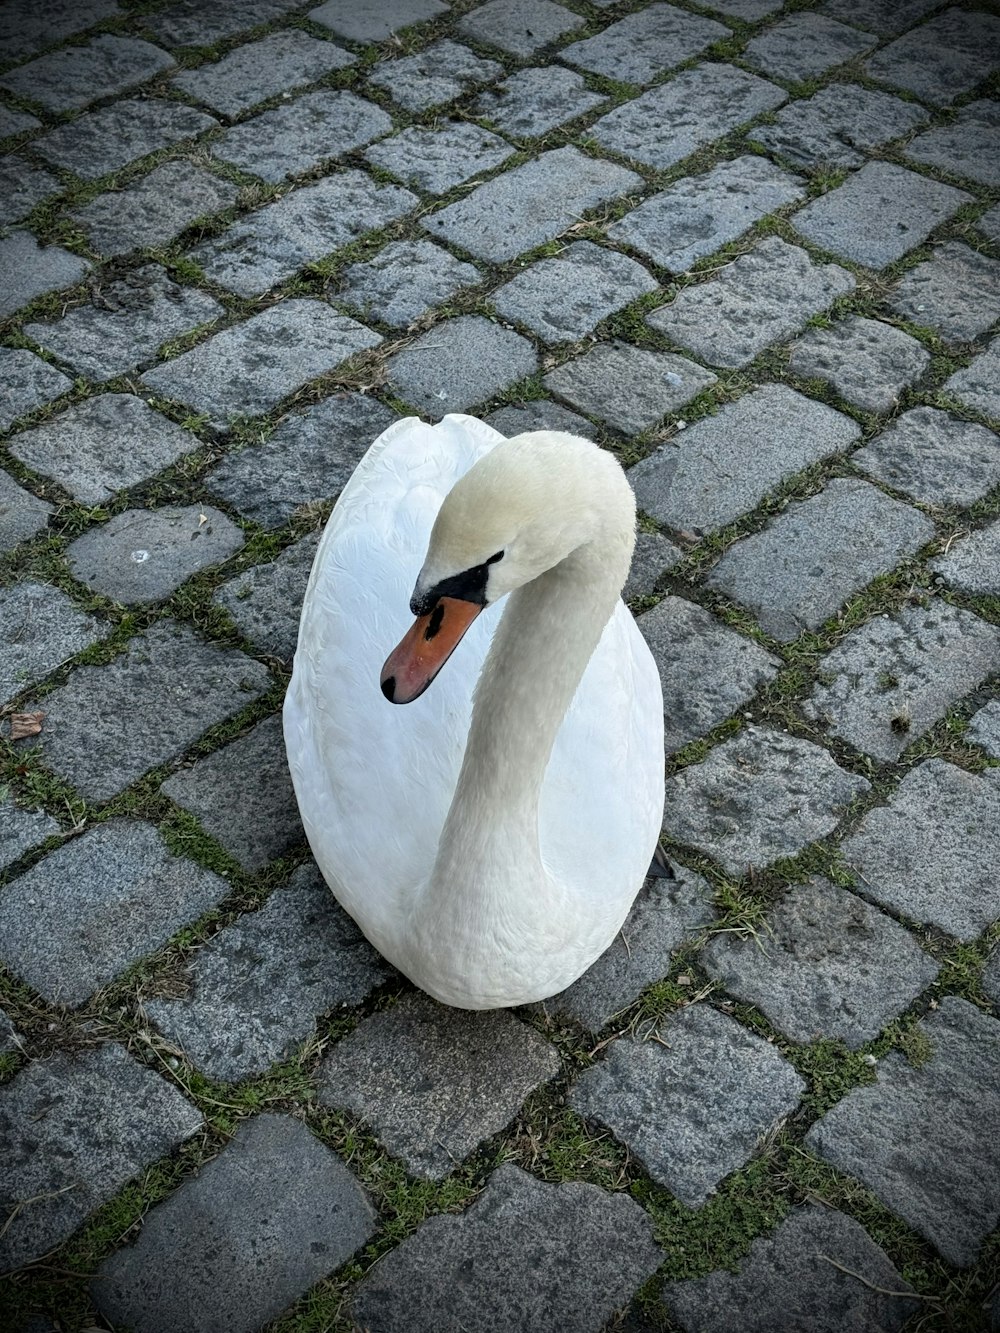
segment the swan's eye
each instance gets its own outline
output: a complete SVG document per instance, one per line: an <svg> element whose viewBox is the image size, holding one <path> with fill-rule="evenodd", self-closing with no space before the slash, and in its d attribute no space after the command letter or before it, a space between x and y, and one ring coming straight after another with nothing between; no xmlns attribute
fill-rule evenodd
<svg viewBox="0 0 1000 1333"><path fill-rule="evenodd" d="M494 564L503 558L505 551L501 550L490 557L484 562L488 565Z"/></svg>

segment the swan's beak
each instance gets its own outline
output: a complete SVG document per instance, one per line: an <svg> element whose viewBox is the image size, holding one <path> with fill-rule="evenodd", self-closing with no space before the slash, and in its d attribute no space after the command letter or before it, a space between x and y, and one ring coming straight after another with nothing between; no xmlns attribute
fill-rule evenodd
<svg viewBox="0 0 1000 1333"><path fill-rule="evenodd" d="M440 597L429 614L417 618L411 628L386 660L380 676L382 692L390 702L401 704L412 702L428 687L484 606L461 598Z"/></svg>

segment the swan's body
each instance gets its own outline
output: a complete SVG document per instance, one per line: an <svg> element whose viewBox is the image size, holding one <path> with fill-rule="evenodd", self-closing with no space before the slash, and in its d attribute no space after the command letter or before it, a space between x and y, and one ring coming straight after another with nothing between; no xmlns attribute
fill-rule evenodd
<svg viewBox="0 0 1000 1333"><path fill-rule="evenodd" d="M472 417L450 416L434 428L411 418L394 424L371 447L340 497L318 549L304 601L294 671L283 714L291 773L310 846L334 894L377 948L416 984L443 1002L472 1010L545 999L574 981L614 939L647 872L660 829L663 793L662 698L656 664L620 596L634 542L634 499L615 460L588 442L545 431L506 441ZM409 707L392 707L378 686L382 662L407 625L407 602L431 604L472 565L480 571L486 605L434 685ZM448 492L481 460L487 460L460 486L435 524ZM497 494L498 477L514 494ZM506 608L492 604L509 591Z"/></svg>

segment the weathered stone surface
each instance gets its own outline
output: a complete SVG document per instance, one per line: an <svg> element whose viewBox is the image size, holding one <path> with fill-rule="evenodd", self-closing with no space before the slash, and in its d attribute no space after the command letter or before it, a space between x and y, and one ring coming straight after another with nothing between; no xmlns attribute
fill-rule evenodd
<svg viewBox="0 0 1000 1333"><path fill-rule="evenodd" d="M0 551L8 551L30 538L47 526L48 518L54 508L17 485L6 471L0 470Z"/></svg>
<svg viewBox="0 0 1000 1333"><path fill-rule="evenodd" d="M191 990L184 999L147 999L144 1008L152 1021L207 1077L232 1082L262 1073L315 1033L317 1014L359 1003L376 987L394 973L339 906L314 865L297 869L288 885L275 891L261 910L246 914L217 934L188 961L185 978Z"/></svg>
<svg viewBox="0 0 1000 1333"><path fill-rule="evenodd" d="M280 93L291 92L333 71L355 63L357 58L328 41L317 40L296 29L286 29L235 49L218 61L176 74L174 84L221 115L233 117Z"/></svg>
<svg viewBox="0 0 1000 1333"><path fill-rule="evenodd" d="M984 235L995 242L1000 242L1000 203L980 215L976 225Z"/></svg>
<svg viewBox="0 0 1000 1333"><path fill-rule="evenodd" d="M640 178L621 167L586 156L572 146L550 151L476 188L466 197L420 220L427 231L467 250L474 256L501 263L562 233L585 212L641 186Z"/></svg>
<svg viewBox="0 0 1000 1333"><path fill-rule="evenodd" d="M852 167L862 166L866 162L865 154L925 123L929 114L921 107L886 93L874 91L854 84L835 83L820 90L811 97L790 103L777 112L774 124L752 129L751 139L798 165Z"/></svg>
<svg viewBox="0 0 1000 1333"><path fill-rule="evenodd" d="M9 1271L42 1256L66 1239L91 1212L115 1195L130 1178L175 1148L201 1128L202 1116L172 1085L132 1060L118 1044L110 1043L97 1049L32 1062L0 1091L0 1140L6 1145L1 1207L14 1210L0 1245L0 1271Z"/></svg>
<svg viewBox="0 0 1000 1333"><path fill-rule="evenodd" d="M327 0L324 4L309 12L308 16L312 21L329 28L340 37L359 43L382 42L402 28L438 17L447 12L450 6L436 0L385 0Z"/></svg>
<svg viewBox="0 0 1000 1333"><path fill-rule="evenodd" d="M990 526L974 531L954 544L946 553L931 562L931 567L950 584L972 594L1000 596L1000 522L995 522Z"/></svg>
<svg viewBox="0 0 1000 1333"><path fill-rule="evenodd" d="M4 390L3 397L0 401L0 430L6 430L17 418L55 399L72 388L72 381L57 369L25 349L0 347L0 377Z"/></svg>
<svg viewBox="0 0 1000 1333"><path fill-rule="evenodd" d="M133 184L97 197L71 214L72 219L88 232L91 246L103 255L118 256L137 250L167 245L198 218L216 213L234 204L239 188L184 159L167 161Z"/></svg>
<svg viewBox="0 0 1000 1333"><path fill-rule="evenodd" d="M936 127L918 136L905 149L906 155L912 159L989 186L1000 185L1000 103L980 100L963 107L953 124Z"/></svg>
<svg viewBox="0 0 1000 1333"><path fill-rule="evenodd" d="M573 1109L606 1125L639 1160L653 1178L691 1208L705 1204L723 1178L744 1164L752 1155L759 1140L795 1109L806 1084L771 1045L704 1003L685 1007L658 1026L657 1040L619 1039L610 1045L603 1060L580 1075L568 1096Z"/></svg>
<svg viewBox="0 0 1000 1333"><path fill-rule="evenodd" d="M744 57L747 62L769 76L787 81L812 79L874 47L878 38L871 33L860 31L823 15L811 13L793 13L751 40L746 47Z"/></svg>
<svg viewBox="0 0 1000 1333"><path fill-rule="evenodd" d="M891 35L908 29L934 9L939 7L940 0L824 0L820 7L823 12L876 33Z"/></svg>
<svg viewBox="0 0 1000 1333"><path fill-rule="evenodd" d="M987 13L951 8L887 45L866 61L866 71L874 79L908 90L921 99L938 105L950 103L1000 68L1000 19Z"/></svg>
<svg viewBox="0 0 1000 1333"><path fill-rule="evenodd" d="M84 377L99 383L128 372L153 358L162 344L196 327L213 321L225 313L224 308L205 292L175 284L162 267L151 263L108 282L84 304L75 307L56 321L25 325L25 334Z"/></svg>
<svg viewBox="0 0 1000 1333"><path fill-rule="evenodd" d="M930 354L918 341L902 331L880 321L849 315L828 327L810 330L792 346L789 367L792 372L805 378L818 378L827 382L847 401L864 410L872 412L888 412L895 406L902 391L922 376L930 364Z"/></svg>
<svg viewBox="0 0 1000 1333"><path fill-rule="evenodd" d="M323 89L304 95L231 128L211 147L214 155L276 184L339 157L389 132L392 128L391 118L377 106L345 90Z"/></svg>
<svg viewBox="0 0 1000 1333"><path fill-rule="evenodd" d="M753 223L782 206L801 199L805 193L799 180L760 157L749 155L720 163L702 175L685 178L649 199L607 230L611 240L629 245L672 272L683 273L695 263L744 233Z"/></svg>
<svg viewBox="0 0 1000 1333"><path fill-rule="evenodd" d="M524 58L531 57L537 51L567 33L584 25L584 19L550 0L488 0L461 19L457 26L466 36Z"/></svg>
<svg viewBox="0 0 1000 1333"><path fill-rule="evenodd" d="M45 764L71 782L90 801L105 801L150 769L177 756L210 727L238 713L269 687L267 668L243 654L207 644L186 627L166 619L130 641L127 650L107 666L77 668L63 687L45 697L46 719L40 741ZM128 747L122 745L123 718L128 720Z"/></svg>
<svg viewBox="0 0 1000 1333"><path fill-rule="evenodd" d="M147 42L110 34L102 34L81 45L71 45L17 67L0 76L0 86L19 96L30 98L52 112L63 112L81 108L100 98L110 96L142 83L172 67L175 63L170 55Z"/></svg>
<svg viewBox="0 0 1000 1333"><path fill-rule="evenodd" d="M21 1040L9 1017L0 1009L0 1052L5 1053L14 1052L21 1049ZM0 813L0 819L2 819L2 813Z"/></svg>
<svg viewBox="0 0 1000 1333"><path fill-rule="evenodd" d="M241 33L299 7L301 0L242 0L235 6L225 4L205 6L200 0L179 0L165 9L142 15L143 25L167 46L213 46L221 40Z"/></svg>
<svg viewBox="0 0 1000 1333"><path fill-rule="evenodd" d="M97 825L52 852L7 886L0 900L0 956L5 964L52 1004L79 1005L132 964L164 943L177 931L216 905L229 892L229 885L217 875L169 851L154 826L136 819L115 819Z"/></svg>
<svg viewBox="0 0 1000 1333"><path fill-rule="evenodd" d="M934 536L934 525L916 510L889 498L867 483L841 477L830 482L822 493L790 506L761 531L731 546L709 576L710 585L754 610L763 628L775 638L788 642L805 629L816 629L839 608L848 596L916 551Z"/></svg>
<svg viewBox="0 0 1000 1333"><path fill-rule="evenodd" d="M81 402L44 424L11 437L8 444L11 453L25 465L57 481L78 500L91 506L103 503L116 492L155 475L187 453L200 447L198 438L157 413L138 397L122 394L105 394ZM121 449L123 437L129 440L129 449Z"/></svg>
<svg viewBox="0 0 1000 1333"><path fill-rule="evenodd" d="M656 661L663 691L666 754L671 754L718 725L755 694L759 687L775 675L781 663L751 640L729 628L703 608L676 596L668 596L637 621ZM696 691L691 688L692 680L699 682Z"/></svg>
<svg viewBox="0 0 1000 1333"><path fill-rule="evenodd" d="M864 1182L884 1203L929 1240L950 1263L963 1267L974 1262L983 1239L998 1223L1000 1211L1000 1024L965 1001L949 995L918 1026L933 1047L929 1060L915 1069L898 1051L882 1058L877 1084L852 1090L808 1132L805 1145L838 1168Z"/></svg>
<svg viewBox="0 0 1000 1333"><path fill-rule="evenodd" d="M548 399L539 399L516 405L508 405L484 418L485 422L509 438L522 433L540 430L557 430L591 439L595 439L596 429L592 423L585 418Z"/></svg>
<svg viewBox="0 0 1000 1333"><path fill-rule="evenodd" d="M683 552L659 532L639 531L636 535L636 542L628 578L622 592L622 597L627 602L653 592L662 574L683 558Z"/></svg>
<svg viewBox="0 0 1000 1333"><path fill-rule="evenodd" d="M866 473L928 505L968 507L1000 483L1000 440L988 429L933 408L919 407L902 414L864 448L852 456L852 462Z"/></svg>
<svg viewBox="0 0 1000 1333"><path fill-rule="evenodd" d="M944 392L950 393L966 406L987 416L1000 418L1000 337L991 343L988 349L975 358L968 367L953 374L942 387Z"/></svg>
<svg viewBox="0 0 1000 1333"><path fill-rule="evenodd" d="M499 129L506 133L524 137L540 136L592 110L608 100L605 96L589 91L580 75L556 66L520 70L479 97L472 107L474 114L488 118Z"/></svg>
<svg viewBox="0 0 1000 1333"><path fill-rule="evenodd" d="M401 216L419 203L416 196L397 186L376 184L367 174L349 169L293 192L239 220L225 232L195 248L190 254L213 280L243 296L260 295L301 268Z"/></svg>
<svg viewBox="0 0 1000 1333"><path fill-rule="evenodd" d="M878 270L897 259L924 241L931 231L954 215L963 204L973 201L970 194L887 162L870 162L832 191L811 202L791 219L797 230L816 245L849 260Z"/></svg>
<svg viewBox="0 0 1000 1333"><path fill-rule="evenodd" d="M41 200L59 192L64 188L57 178L19 156L11 155L0 161L0 226L5 226L24 219Z"/></svg>
<svg viewBox="0 0 1000 1333"><path fill-rule="evenodd" d="M268 441L229 455L206 474L207 489L265 527L278 527L287 521L301 506L334 498L339 493L372 441L396 419L396 414L376 400L357 393L346 393L327 398L302 412L287 416Z"/></svg>
<svg viewBox="0 0 1000 1333"><path fill-rule="evenodd" d="M827 308L835 298L855 288L854 276L836 264L815 265L805 250L771 236L728 266L713 280L683 288L671 303L648 316L647 323L711 364L736 369L748 364L765 348L788 337L802 328L811 316Z"/></svg>
<svg viewBox="0 0 1000 1333"><path fill-rule="evenodd" d="M121 100L92 112L87 113L33 141L33 149L46 159L89 180L95 180L153 152L199 134L218 125L214 118L178 102L152 98L144 99L133 98Z"/></svg>
<svg viewBox="0 0 1000 1333"><path fill-rule="evenodd" d="M88 262L57 246L41 246L32 234L24 231L15 231L0 240L0 319L16 311L41 295L73 286L83 280L92 267Z"/></svg>
<svg viewBox="0 0 1000 1333"><path fill-rule="evenodd" d="M302 601L319 540L319 532L310 534L287 548L271 563L255 566L220 586L213 596L213 603L227 611L243 635L259 651L279 658L286 662L291 660L296 647Z"/></svg>
<svg viewBox="0 0 1000 1333"><path fill-rule="evenodd" d="M661 169L670 167L708 143L766 111L772 111L788 98L784 90L754 75L723 64L704 64L684 71L666 83L615 109L592 125L590 133L602 145L642 163Z"/></svg>
<svg viewBox="0 0 1000 1333"><path fill-rule="evenodd" d="M492 171L516 151L503 139L466 121L456 121L430 127L413 126L369 148L365 154L366 160L389 171L408 184L431 193L443 193L479 174Z"/></svg>
<svg viewBox="0 0 1000 1333"><path fill-rule="evenodd" d="M120 12L117 0L50 0L42 10L33 0L9 0L0 11L0 46L9 60L28 54L88 28L105 19L117 16Z"/></svg>
<svg viewBox="0 0 1000 1333"><path fill-rule="evenodd" d="M820 878L792 887L770 913L766 929L752 939L723 933L714 937L700 956L703 967L730 995L757 1006L779 1030L796 1042L810 1042L818 1038L838 1039L853 1050L870 1041L932 982L940 969L904 928L848 891Z"/></svg>
<svg viewBox="0 0 1000 1333"><path fill-rule="evenodd" d="M825 750L800 738L750 725L736 737L717 746L702 763L684 768L667 781L664 830L673 838L696 847L714 857L730 874L740 874L797 854L807 844L833 831L851 800L871 786L865 779L839 768Z"/></svg>
<svg viewBox="0 0 1000 1333"><path fill-rule="evenodd" d="M730 36L730 30L718 22L688 13L669 4L658 3L618 20L595 36L565 47L560 57L573 66L619 81L646 84L664 72L699 54L712 43Z"/></svg>
<svg viewBox="0 0 1000 1333"><path fill-rule="evenodd" d="M369 77L369 82L387 92L392 99L407 110L417 112L448 102L482 84L490 82L503 73L503 67L495 62L481 58L464 46L447 40L430 44L421 51L397 60L380 62Z"/></svg>
<svg viewBox="0 0 1000 1333"><path fill-rule="evenodd" d="M0 625L4 626L0 646L0 703L5 703L54 670L69 658L104 638L111 627L77 608L66 595L54 587L32 581L22 581L0 589Z"/></svg>
<svg viewBox="0 0 1000 1333"><path fill-rule="evenodd" d="M25 112L3 105L0 109L0 139L6 139L34 129L40 128L42 122L36 117Z"/></svg>
<svg viewBox="0 0 1000 1333"><path fill-rule="evenodd" d="M229 1333L251 1333L278 1317L289 1305L358 1250L372 1236L376 1214L357 1180L338 1157L292 1116L264 1113L242 1123L224 1151L145 1217L138 1242L115 1253L101 1265L90 1287L99 1310L110 1322L150 1333L171 1333L190 1324L195 1310L202 1328L226 1328Z"/></svg>
<svg viewBox="0 0 1000 1333"><path fill-rule="evenodd" d="M754 508L778 483L826 457L845 450L861 436L859 426L851 419L782 385L768 384L721 408L716 415L702 418L631 469L628 475L643 512L679 531L708 530L727 523Z"/></svg>
<svg viewBox="0 0 1000 1333"><path fill-rule="evenodd" d="M601 343L581 357L564 364L543 377L545 385L580 410L598 418L624 433L635 434L651 428L667 413L679 409L716 380L715 375L680 356L640 349L620 341L608 344Z"/></svg>
<svg viewBox="0 0 1000 1333"><path fill-rule="evenodd" d="M755 22L764 17L775 12L783 7L781 0L715 0L710 4L705 6L713 11L737 18L749 23Z"/></svg>
<svg viewBox="0 0 1000 1333"><path fill-rule="evenodd" d="M386 361L387 377L395 392L431 419L438 419L450 412L461 412L488 399L519 380L533 375L537 369L537 358L534 348L527 339L480 316L464 316L442 322Z"/></svg>
<svg viewBox="0 0 1000 1333"><path fill-rule="evenodd" d="M233 417L257 415L267 411L305 383L335 368L357 352L377 345L382 340L376 333L315 300L289 299L215 335L206 342L143 375L141 381L155 392L188 404L207 415L214 426L224 429Z"/></svg>
<svg viewBox="0 0 1000 1333"><path fill-rule="evenodd" d="M950 242L938 247L931 259L911 270L904 276L889 303L893 310L915 324L929 326L947 340L964 341L973 339L996 322L1000 301L1000 262L981 254L958 242Z"/></svg>
<svg viewBox="0 0 1000 1333"><path fill-rule="evenodd" d="M843 843L844 856L861 873L861 889L868 897L920 923L930 922L962 940L975 939L1000 913L1000 854L994 832L1000 815L1000 769L988 769L978 776L938 759L930 759L908 772L888 805L870 811L856 834Z"/></svg>
<svg viewBox="0 0 1000 1333"><path fill-rule="evenodd" d="M1000 759L1000 701L994 700L978 711L970 721L967 735L970 740L982 747L991 758Z"/></svg>
<svg viewBox="0 0 1000 1333"><path fill-rule="evenodd" d="M650 879L643 886L620 932L604 954L571 986L538 1006L551 1016L573 1018L594 1033L607 1025L614 1016L637 999L645 986L660 979L669 970L671 954L714 918L709 887L703 877L673 862L674 880Z"/></svg>
<svg viewBox="0 0 1000 1333"><path fill-rule="evenodd" d="M658 290L658 283L635 261L586 240L568 245L558 257L544 259L519 272L512 280L493 292L491 300L502 317L521 322L549 344L578 340L593 330L600 321L643 295Z"/></svg>
<svg viewBox="0 0 1000 1333"><path fill-rule="evenodd" d="M349 265L339 275L342 285L333 295L333 299L355 311L364 319L374 318L397 328L404 328L436 306L445 302L461 288L474 285L482 280L482 274L473 265L459 261L442 248L426 240L391 242L371 260Z"/></svg>
<svg viewBox="0 0 1000 1333"><path fill-rule="evenodd" d="M887 1257L858 1223L830 1207L810 1204L796 1209L771 1233L756 1239L736 1275L720 1269L701 1279L666 1283L662 1297L673 1317L687 1333L711 1328L714 1333L773 1333L777 1329L807 1329L812 1333L839 1333L849 1328L860 1333L897 1333L922 1303L905 1295L912 1290Z"/></svg>
<svg viewBox="0 0 1000 1333"><path fill-rule="evenodd" d="M0 870L4 870L15 862L27 851L60 832L60 827L57 821L40 809L29 809L16 804L11 796L0 796Z"/></svg>
<svg viewBox="0 0 1000 1333"><path fill-rule="evenodd" d="M455 1333L474 1328L526 1333L544 1328L551 1333L600 1333L607 1321L655 1271L663 1256L653 1241L651 1219L624 1193L609 1194L587 1183L544 1184L509 1163L494 1171L484 1192L461 1216L433 1216L395 1250L388 1261L373 1267L360 1285L352 1309L354 1319L371 1333Z"/></svg>

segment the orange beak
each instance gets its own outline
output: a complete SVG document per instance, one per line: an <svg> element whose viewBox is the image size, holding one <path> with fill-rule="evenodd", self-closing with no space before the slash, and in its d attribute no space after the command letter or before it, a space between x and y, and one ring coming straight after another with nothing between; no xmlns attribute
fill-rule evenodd
<svg viewBox="0 0 1000 1333"><path fill-rule="evenodd" d="M430 684L482 609L482 605L465 600L441 596L429 614L418 618L386 660L380 678L382 692L389 701L398 704L408 703L419 697Z"/></svg>

